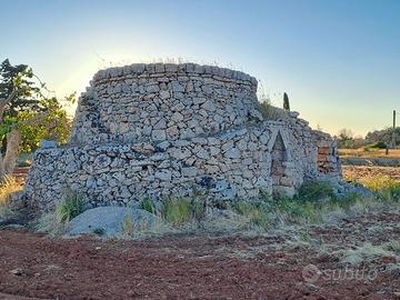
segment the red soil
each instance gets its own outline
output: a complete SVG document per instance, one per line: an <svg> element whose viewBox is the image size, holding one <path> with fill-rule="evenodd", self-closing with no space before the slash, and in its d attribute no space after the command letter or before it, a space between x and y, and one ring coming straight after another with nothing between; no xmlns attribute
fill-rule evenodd
<svg viewBox="0 0 400 300"><path fill-rule="evenodd" d="M255 237L233 236L228 237L176 236L140 241L102 240L87 236L74 239L51 238L21 230L9 229L0 229L0 299L27 300L21 297L44 299L400 299L400 274L389 272L385 267L396 261L396 257L380 257L367 265L361 265L355 269L347 269L330 253L321 253L319 247L287 247L286 237L278 234ZM396 225L400 220L400 214L382 213L345 221L343 226L327 228L315 227L307 232L312 239L318 239L330 244L336 244L340 248L367 241L377 244L399 237L400 229ZM378 225L387 227L386 234L369 232L368 227ZM335 276L334 271L342 271ZM360 277L355 278L355 270Z"/></svg>

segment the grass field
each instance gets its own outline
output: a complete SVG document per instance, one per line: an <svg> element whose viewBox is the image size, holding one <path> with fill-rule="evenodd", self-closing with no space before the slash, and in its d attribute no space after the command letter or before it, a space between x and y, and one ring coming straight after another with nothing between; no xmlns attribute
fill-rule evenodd
<svg viewBox="0 0 400 300"><path fill-rule="evenodd" d="M376 149L368 148L369 149L360 148L358 149L339 149L339 156L342 158L349 158L353 157L360 158L385 158L400 159L400 149L389 149L389 151L387 155L385 149Z"/></svg>

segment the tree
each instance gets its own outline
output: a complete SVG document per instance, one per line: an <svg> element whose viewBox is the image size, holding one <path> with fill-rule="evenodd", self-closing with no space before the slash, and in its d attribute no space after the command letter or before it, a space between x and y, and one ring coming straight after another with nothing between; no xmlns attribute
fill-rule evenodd
<svg viewBox="0 0 400 300"><path fill-rule="evenodd" d="M20 112L18 118L19 126L22 136L21 145L21 151L28 152L35 150L39 147L40 141L44 139L49 139L57 141L61 144L65 144L67 141L70 134L72 122L71 118L67 114L67 113L60 103L55 97L43 99L40 104L45 113L41 112L36 112L26 111ZM64 101L68 103L74 103L76 95L74 93L64 98Z"/></svg>
<svg viewBox="0 0 400 300"><path fill-rule="evenodd" d="M365 138L369 144L383 143L387 145L390 145L392 140L393 129L392 127L388 127L386 128L381 130L377 130L370 132L368 132ZM400 136L400 127L395 127L395 132L396 136Z"/></svg>
<svg viewBox="0 0 400 300"><path fill-rule="evenodd" d="M9 60L7 59L0 64L0 97L3 101L0 102L0 112L3 112L2 118L4 115L16 117L20 111L29 110L35 111L40 110L39 102L42 95L42 90L45 86L34 74L31 68L27 65L22 64L14 66L10 64ZM41 85L38 87L33 80L33 78L37 78Z"/></svg>
<svg viewBox="0 0 400 300"><path fill-rule="evenodd" d="M11 174L15 166L18 155L22 145L24 150L31 150L38 146L39 139L44 138L53 138L58 140L64 142L69 134L70 128L70 122L65 111L60 104L57 99L53 97L49 98L43 95L43 91L47 91L45 85L34 74L31 68L24 64L12 66L7 58L0 66L0 140L3 146L0 152L0 180L4 179L4 176ZM32 80L35 78L39 81L39 85ZM74 99L75 95L71 93L70 100Z"/></svg>
<svg viewBox="0 0 400 300"><path fill-rule="evenodd" d="M354 136L353 132L349 129L344 128L339 131L337 136L334 136L334 139L337 141L339 149L340 148L353 148L354 146Z"/></svg>
<svg viewBox="0 0 400 300"><path fill-rule="evenodd" d="M283 95L283 109L288 110L286 111L290 111L289 97L288 96L286 92Z"/></svg>

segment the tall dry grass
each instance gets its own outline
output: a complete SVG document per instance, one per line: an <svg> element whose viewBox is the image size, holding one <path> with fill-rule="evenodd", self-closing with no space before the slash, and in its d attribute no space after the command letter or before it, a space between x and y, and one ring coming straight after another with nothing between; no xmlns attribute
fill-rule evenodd
<svg viewBox="0 0 400 300"><path fill-rule="evenodd" d="M13 213L11 209L10 208L10 202L12 194L18 192L22 190L22 188L21 184L17 181L15 177L9 175L8 174L0 184L0 219L3 219L8 217L12 215Z"/></svg>

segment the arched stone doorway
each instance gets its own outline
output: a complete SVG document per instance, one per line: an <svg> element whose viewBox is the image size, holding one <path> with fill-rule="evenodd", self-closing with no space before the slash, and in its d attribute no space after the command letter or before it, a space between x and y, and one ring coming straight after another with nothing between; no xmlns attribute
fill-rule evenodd
<svg viewBox="0 0 400 300"><path fill-rule="evenodd" d="M271 153L271 168L272 190L272 196L275 198L282 196L282 179L286 173L287 161L288 159L287 154L287 150L284 143L279 131L274 142Z"/></svg>

